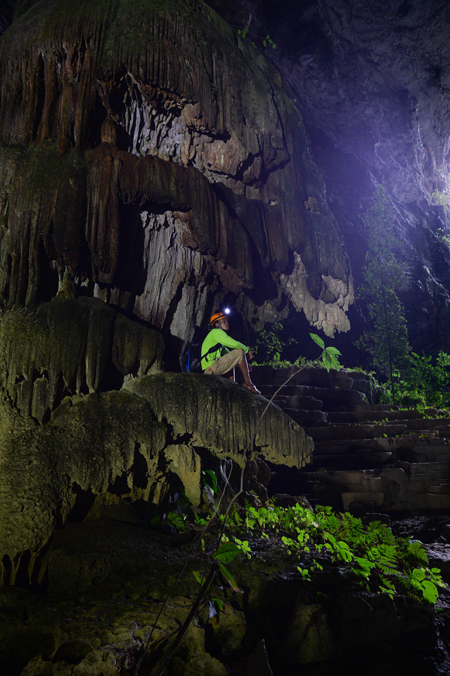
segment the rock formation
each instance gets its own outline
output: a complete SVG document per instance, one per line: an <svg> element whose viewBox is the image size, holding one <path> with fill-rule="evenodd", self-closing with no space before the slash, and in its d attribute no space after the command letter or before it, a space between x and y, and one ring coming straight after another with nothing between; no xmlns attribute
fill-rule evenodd
<svg viewBox="0 0 450 676"><path fill-rule="evenodd" d="M124 2L81 4L67 12L52 0L32 5L3 35L0 57L2 77L0 97L2 216L1 291L9 306L32 305L52 296L67 276L80 291L120 306L174 336L185 339L188 326L201 323L213 306L230 293L245 317L258 327L291 307L304 312L310 322L330 335L350 328L345 312L353 299L352 276L335 221L327 207L323 181L312 160L302 119L278 71L202 2L145 3L141 12Z"/></svg>
<svg viewBox="0 0 450 676"><path fill-rule="evenodd" d="M426 4L413 0L395 3L348 0L286 1L281 8L270 0L259 2L209 0L209 4L232 24L242 28L250 21L248 38L255 41L290 84L311 140L313 157L325 179L328 205L338 223L351 264L357 290L361 280L361 271L367 246L361 215L368 208L375 186L384 184L393 210L397 233L402 245L397 255L407 264L410 287L403 297L406 307L411 344L417 352L434 353L440 348L450 352L450 248L443 236L450 234L446 210L431 197L437 189L447 201L449 193L449 94L448 5L444 0ZM349 314L353 331L339 343L350 352L349 341L356 339L364 326L364 306L360 301ZM268 44L264 49L262 39L268 32L277 49Z"/></svg>
<svg viewBox="0 0 450 676"><path fill-rule="evenodd" d="M239 468L245 448L249 458L261 456L269 461L299 468L309 461L313 442L298 425L275 406L270 406L258 424L268 402L248 392L235 383L202 375L159 373L161 336L124 318L98 299L73 300L57 299L39 308L38 312L14 311L3 316L1 328L2 395L0 405L0 579L13 584L25 555L30 580L34 574L34 562L58 527L73 519L81 520L89 514L100 516L105 506L124 505L135 512L134 517L138 521L148 509L170 499L172 494L183 487L189 501L197 507L202 500L202 469L212 468L218 475L229 459Z"/></svg>

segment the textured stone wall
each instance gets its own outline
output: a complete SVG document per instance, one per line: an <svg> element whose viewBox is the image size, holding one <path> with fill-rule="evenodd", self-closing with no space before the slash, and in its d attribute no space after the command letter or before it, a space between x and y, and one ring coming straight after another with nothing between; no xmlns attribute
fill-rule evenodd
<svg viewBox="0 0 450 676"><path fill-rule="evenodd" d="M290 307L292 311L304 311L310 322L330 335L349 328L346 312L353 299L352 276L336 223L327 207L323 180L313 162L301 116L282 77L249 42L244 40L200 0L171 3L142 0L131 4L121 0L79 3L69 9L63 1L48 0L32 5L3 35L0 46L0 174L3 180L0 207L0 291L9 305L31 305L53 296L66 277L84 292L118 304L167 332L184 339L187 326L200 323L227 293L232 295L246 318L258 328ZM156 220L167 244L149 235L145 225ZM149 294L148 287L167 286L171 293ZM293 271L294 254L300 262Z"/></svg>
<svg viewBox="0 0 450 676"><path fill-rule="evenodd" d="M443 207L435 205L432 196L435 189L450 195L449 173L450 99L449 7L445 0L428 3L412 0L405 2L373 2L369 0L327 0L288 2L280 8L270 0L261 0L256 7L239 0L209 0L209 4L231 23L243 28L250 19L248 39L254 40L290 83L310 137L313 156L326 182L328 204L339 225L352 268L357 293L361 280L367 242L361 216L368 207L376 185L383 185L392 208L396 234L401 243L398 255L406 265L410 288L402 297L406 307L411 344L416 351L436 354L440 348L450 352L450 248L442 236L450 234L448 216ZM360 299L350 310L351 332L338 341L346 354L351 354L351 345L367 326L368 312ZM274 50L270 45L265 50L261 40L268 32L278 47ZM351 357L361 360L360 354Z"/></svg>
<svg viewBox="0 0 450 676"><path fill-rule="evenodd" d="M84 394L120 388L126 375L142 377L150 372L161 370L164 346L162 336L158 333L126 318L98 299L82 298L78 300L60 298L43 305L35 312L20 310L5 312L0 323L0 357L2 365L0 380L2 389L17 410L41 423L48 420L52 411L59 405L65 396Z"/></svg>

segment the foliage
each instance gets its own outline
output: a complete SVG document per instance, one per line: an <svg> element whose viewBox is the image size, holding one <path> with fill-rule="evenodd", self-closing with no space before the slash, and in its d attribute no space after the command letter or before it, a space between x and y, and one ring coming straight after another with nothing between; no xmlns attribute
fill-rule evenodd
<svg viewBox="0 0 450 676"><path fill-rule="evenodd" d="M302 366L306 360L300 357L293 363L281 357L287 346L295 344L297 341L291 335L286 339L282 338L281 334L283 330L283 326L281 322L274 322L269 329L264 329L258 333L256 344L253 350L255 359L252 364L262 366L271 366L275 368L280 368L294 366Z"/></svg>
<svg viewBox="0 0 450 676"><path fill-rule="evenodd" d="M436 234L439 240L445 244L446 246L450 248L450 235L446 234L443 228L438 228L436 232Z"/></svg>
<svg viewBox="0 0 450 676"><path fill-rule="evenodd" d="M238 34L242 36L245 39L249 39L250 37L254 38L251 43L256 47L255 39L262 43L262 44L265 49L269 45L274 49L276 49L276 45L272 39L271 39L269 33L263 38L257 35L250 33L249 27L250 25L251 17L249 21L242 30L238 28Z"/></svg>
<svg viewBox="0 0 450 676"><path fill-rule="evenodd" d="M368 248L365 265L363 269L364 281L360 290L360 297L367 299L370 318L374 328L364 333L356 345L365 349L371 354L374 366L382 375L388 376L392 392L394 392L394 369L401 368L410 349L408 341L407 328L403 305L397 294L407 287L405 266L396 260L394 249L400 245L394 235L392 213L387 201L384 188L380 187L375 192L373 204L363 217L368 241Z"/></svg>
<svg viewBox="0 0 450 676"><path fill-rule="evenodd" d="M218 491L217 477L214 471L210 470L202 470L202 477L203 485L209 487L209 488L214 496L217 495Z"/></svg>
<svg viewBox="0 0 450 676"><path fill-rule="evenodd" d="M244 507L235 505L227 520L223 541L212 554L212 558L218 562L222 579L235 591L240 591L238 584L227 567L241 554L247 559L254 557L252 547L260 549L263 542L266 552L281 553L291 557L298 572L305 581L310 581L326 567L334 567L336 573L368 591L376 593L386 593L392 598L399 594L404 594L422 602L436 604L439 587L445 587L438 568L429 568L426 552L420 542L395 537L386 525L377 521L364 525L361 520L348 513L336 513L329 507L319 506L314 509L297 504L288 508L277 507L270 501L265 505L258 508L247 503ZM195 577L200 584L206 579L196 572ZM226 519L223 515L219 520L223 524Z"/></svg>
<svg viewBox="0 0 450 676"><path fill-rule="evenodd" d="M437 189L431 194L432 203L437 206L443 206L446 214L448 206L449 195L444 192L443 192L438 189Z"/></svg>
<svg viewBox="0 0 450 676"><path fill-rule="evenodd" d="M434 361L431 356L420 356L414 352L409 355L401 372L397 372L397 400L400 405L433 406L440 408L450 408L450 354L441 350ZM387 398L391 395L388 391Z"/></svg>
<svg viewBox="0 0 450 676"><path fill-rule="evenodd" d="M337 358L342 355L339 350L332 346L325 348L324 342L318 335L310 333L310 336L315 343L322 349L321 359L323 368L324 366L329 373L331 368L340 369L341 366Z"/></svg>
<svg viewBox="0 0 450 676"><path fill-rule="evenodd" d="M274 368L291 368L295 367L300 368L310 365L305 357L299 356L294 362L282 358L283 353L288 346L297 344L296 338L289 336L285 339L282 338L281 333L283 329L281 322L275 322L270 329L264 329L258 335L256 345L253 351L256 359L251 363L256 366L270 366ZM326 348L323 340L315 334L309 334L312 339L323 351L321 358L316 361L316 365L325 367L328 371L331 367L338 369L341 368L337 358L341 354L337 348L331 347Z"/></svg>

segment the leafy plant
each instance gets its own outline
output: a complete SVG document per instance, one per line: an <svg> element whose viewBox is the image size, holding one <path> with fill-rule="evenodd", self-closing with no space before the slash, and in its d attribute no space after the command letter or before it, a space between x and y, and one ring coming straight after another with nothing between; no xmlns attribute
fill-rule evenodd
<svg viewBox="0 0 450 676"><path fill-rule="evenodd" d="M269 329L264 329L258 333L256 344L253 351L255 359L253 365L270 366L275 368L296 367L303 366L307 360L300 356L295 362L291 362L284 357L287 348L297 343L294 337L290 336L286 338L282 337L283 326L281 322L274 322Z"/></svg>
<svg viewBox="0 0 450 676"><path fill-rule="evenodd" d="M218 493L218 487L217 476L215 472L211 470L202 470L202 476L203 484L209 488L215 497Z"/></svg>
<svg viewBox="0 0 450 676"><path fill-rule="evenodd" d="M240 525L230 527L230 532L236 531L269 540L272 547L282 547L287 555L299 559L297 570L305 580L313 580L314 574L323 570L326 560L336 565L339 572L367 590L387 594L392 597L401 592L429 603L436 603L438 596L438 587L445 587L438 569L428 567L428 559L421 543L395 537L387 526L379 522L372 522L366 527L360 519L348 513L335 513L331 508L318 506L315 510L298 505L286 508L277 507L270 502L265 506L258 509L247 504L245 508L245 515ZM248 542L234 537L239 549L249 558L252 554Z"/></svg>
<svg viewBox="0 0 450 676"><path fill-rule="evenodd" d="M436 234L438 238L439 239L450 248L450 235L447 234L443 229L444 228L439 228L436 230Z"/></svg>
<svg viewBox="0 0 450 676"><path fill-rule="evenodd" d="M276 45L268 33L263 39L258 35L251 33L249 29L251 21L251 15L249 20L243 29L238 29L237 33L245 39L249 38L253 38L252 44L256 46L255 39L262 43L262 44L265 49L269 45L274 49L276 49Z"/></svg>
<svg viewBox="0 0 450 676"><path fill-rule="evenodd" d="M447 213L448 203L449 199L449 195L445 192L443 192L437 189L431 194L431 199L433 204L438 206L439 205L444 207L444 212Z"/></svg>
<svg viewBox="0 0 450 676"><path fill-rule="evenodd" d="M415 407L419 409L429 406L435 406L441 408L450 408L450 354L441 350L435 360L430 356L411 353L407 358L401 371L395 371L394 376L396 383L397 400L400 405L408 407ZM389 383L385 389L385 395L381 397L381 402L387 403L391 398Z"/></svg>
<svg viewBox="0 0 450 676"><path fill-rule="evenodd" d="M382 375L387 375L394 404L396 404L394 371L402 366L410 350L408 339L406 320L403 306L397 293L407 288L406 267L397 261L394 250L400 245L394 235L392 211L388 204L384 188L379 186L375 193L372 206L363 217L368 241L368 248L365 265L363 269L364 281L360 290L360 297L367 299L370 318L373 325L372 329L364 333L356 344L371 353L374 366Z"/></svg>

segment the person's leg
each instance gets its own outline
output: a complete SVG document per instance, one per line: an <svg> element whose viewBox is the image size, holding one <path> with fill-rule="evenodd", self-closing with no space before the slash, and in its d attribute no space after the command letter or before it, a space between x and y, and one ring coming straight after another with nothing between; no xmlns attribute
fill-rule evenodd
<svg viewBox="0 0 450 676"><path fill-rule="evenodd" d="M239 362L238 366L240 370L243 377L243 382L242 386L252 392L260 395L260 392L255 386L252 382L250 376L249 371L249 367L245 353L244 354L242 360Z"/></svg>
<svg viewBox="0 0 450 676"><path fill-rule="evenodd" d="M238 366L243 376L243 387L256 394L260 394L259 390L255 387L250 378L248 364L244 350L240 348L233 350L216 360L204 373L208 375L220 375L234 380L234 367Z"/></svg>

